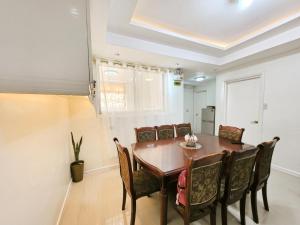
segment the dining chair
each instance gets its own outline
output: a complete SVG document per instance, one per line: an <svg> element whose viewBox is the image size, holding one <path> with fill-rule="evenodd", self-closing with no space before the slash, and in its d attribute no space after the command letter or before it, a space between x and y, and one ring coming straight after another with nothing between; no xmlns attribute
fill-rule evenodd
<svg viewBox="0 0 300 225"><path fill-rule="evenodd" d="M225 138L229 140L234 143L241 143L243 134L245 129L243 128L239 128L231 126L226 126L220 125L219 128L219 132L218 136L224 138Z"/></svg>
<svg viewBox="0 0 300 225"><path fill-rule="evenodd" d="M156 126L157 133L158 139L159 140L170 139L174 138L174 126L172 125L163 125L161 126Z"/></svg>
<svg viewBox="0 0 300 225"><path fill-rule="evenodd" d="M175 128L177 137L183 137L187 134L191 134L192 133L191 124L189 123L182 123L184 124L179 124L175 125Z"/></svg>
<svg viewBox="0 0 300 225"><path fill-rule="evenodd" d="M267 197L267 184L270 174L272 157L276 143L281 139L278 137L274 137L272 141L262 143L262 144L258 145L259 151L257 154L256 163L254 172L253 181L250 188L251 192L251 205L252 209L253 219L255 223L259 223L259 221L257 209L257 193L261 188L262 190L263 201L265 209L265 210L269 211L269 207Z"/></svg>
<svg viewBox="0 0 300 225"><path fill-rule="evenodd" d="M258 148L254 147L250 148L242 152L232 152L226 163L225 174L225 178L221 185L221 193L220 202L222 206L221 208L222 214L222 225L227 225L227 207L235 202L240 201L240 210L241 224L245 225L245 211L246 197L249 187L252 175Z"/></svg>
<svg viewBox="0 0 300 225"><path fill-rule="evenodd" d="M137 143L141 142L154 141L156 140L156 131L155 127L142 127L140 128L135 128L136 140Z"/></svg>
<svg viewBox="0 0 300 225"><path fill-rule="evenodd" d="M223 168L223 161L227 154L225 150L224 152L217 154L211 155L197 160L189 159L188 158L187 169L186 190L185 194L186 200L186 205L184 206L180 204L176 206L176 209L184 220L184 225L187 225L194 221L198 220L209 214L210 214L210 225L216 225L216 210L218 201L220 186L221 177Z"/></svg>
<svg viewBox="0 0 300 225"><path fill-rule="evenodd" d="M136 199L143 197L160 190L160 183L158 179L153 175L143 169L136 171L132 171L132 167L131 165L129 153L126 147L121 146L117 138L114 138L113 141L115 142L117 149L120 167L120 174L122 179L123 187L123 191L122 210L125 210L126 198L127 192L131 199L131 214L130 225L135 225L136 205Z"/></svg>

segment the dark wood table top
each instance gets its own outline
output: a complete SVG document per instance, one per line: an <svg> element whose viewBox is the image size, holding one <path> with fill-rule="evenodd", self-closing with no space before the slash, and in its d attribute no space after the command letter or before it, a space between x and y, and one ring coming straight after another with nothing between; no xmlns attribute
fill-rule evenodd
<svg viewBox="0 0 300 225"><path fill-rule="evenodd" d="M161 176L166 176L175 175L179 173L184 169L186 160L188 158L198 159L209 155L221 152L225 150L232 152L233 151L243 151L248 149L252 149L254 146L246 144L233 144L229 141L223 138L217 136L205 135L197 135L198 141L202 146L201 148L196 150L190 149L186 149L182 148L179 144L184 141L184 137L165 140L159 140L152 142L136 143L132 145L133 156L139 163Z"/></svg>

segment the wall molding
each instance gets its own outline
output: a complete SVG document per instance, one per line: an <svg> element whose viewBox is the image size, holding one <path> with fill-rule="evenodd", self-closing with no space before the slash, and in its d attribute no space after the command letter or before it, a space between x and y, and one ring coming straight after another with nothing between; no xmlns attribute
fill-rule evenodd
<svg viewBox="0 0 300 225"><path fill-rule="evenodd" d="M64 208L68 197L71 189L72 181L73 180L70 180L68 185L66 193L62 204L61 207L58 217L56 224L57 225L61 224L60 223L60 222Z"/></svg>
<svg viewBox="0 0 300 225"><path fill-rule="evenodd" d="M95 172L105 172L109 170L114 169L119 167L119 164L113 164L111 165L105 166L92 169L88 170L83 173L88 174Z"/></svg>
<svg viewBox="0 0 300 225"><path fill-rule="evenodd" d="M285 168L278 165L272 163L271 168L278 171L294 176L300 178L300 172L299 172Z"/></svg>

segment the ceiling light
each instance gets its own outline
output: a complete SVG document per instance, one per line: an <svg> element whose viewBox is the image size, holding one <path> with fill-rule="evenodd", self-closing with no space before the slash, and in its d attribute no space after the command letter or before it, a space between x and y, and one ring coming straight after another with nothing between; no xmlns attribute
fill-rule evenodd
<svg viewBox="0 0 300 225"><path fill-rule="evenodd" d="M199 77L195 77L194 80L198 82L200 82L206 79L206 77L204 76L197 76Z"/></svg>
<svg viewBox="0 0 300 225"><path fill-rule="evenodd" d="M253 2L253 0L238 0L238 4L241 9L245 9L249 7Z"/></svg>

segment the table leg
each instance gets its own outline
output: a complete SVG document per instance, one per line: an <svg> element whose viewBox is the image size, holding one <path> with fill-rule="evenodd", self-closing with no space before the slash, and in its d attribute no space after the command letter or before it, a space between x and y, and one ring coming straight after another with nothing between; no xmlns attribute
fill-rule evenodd
<svg viewBox="0 0 300 225"><path fill-rule="evenodd" d="M137 162L134 156L133 157L133 170L136 171L137 171Z"/></svg>
<svg viewBox="0 0 300 225"><path fill-rule="evenodd" d="M161 193L161 223L159 224L163 225L165 225L167 224L167 220L168 204L168 197L167 186L167 182L165 177L162 178Z"/></svg>

